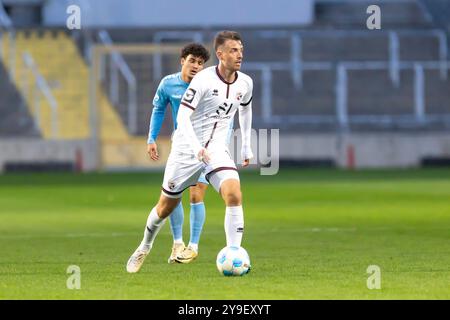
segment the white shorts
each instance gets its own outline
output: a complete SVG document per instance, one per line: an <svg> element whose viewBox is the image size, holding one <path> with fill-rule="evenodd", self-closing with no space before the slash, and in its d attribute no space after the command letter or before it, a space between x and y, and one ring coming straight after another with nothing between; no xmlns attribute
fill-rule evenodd
<svg viewBox="0 0 450 320"><path fill-rule="evenodd" d="M162 190L165 196L172 198L180 198L184 190L189 187L196 185L201 174L204 173L207 179L218 192L223 181L231 178L239 180L236 166L228 150L224 148L209 150L210 161L207 165L196 158L193 154L189 154L178 151L172 149L167 162L164 175ZM210 179L219 172L221 174L217 174L218 178Z"/></svg>

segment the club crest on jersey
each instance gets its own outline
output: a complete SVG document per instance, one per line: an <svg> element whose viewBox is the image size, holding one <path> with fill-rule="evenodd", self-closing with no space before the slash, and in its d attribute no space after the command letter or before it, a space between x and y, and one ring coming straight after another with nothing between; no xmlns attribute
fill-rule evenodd
<svg viewBox="0 0 450 320"><path fill-rule="evenodd" d="M236 96L236 99L239 101L242 99L243 95L241 92L238 92Z"/></svg>
<svg viewBox="0 0 450 320"><path fill-rule="evenodd" d="M172 190L175 188L175 182L171 181L169 181L168 184L169 189Z"/></svg>
<svg viewBox="0 0 450 320"><path fill-rule="evenodd" d="M218 89L214 89L212 95L214 96L218 96Z"/></svg>
<svg viewBox="0 0 450 320"><path fill-rule="evenodd" d="M191 88L190 88L185 92L183 100L184 101L188 103L191 103L193 100L195 96L196 92L197 91Z"/></svg>

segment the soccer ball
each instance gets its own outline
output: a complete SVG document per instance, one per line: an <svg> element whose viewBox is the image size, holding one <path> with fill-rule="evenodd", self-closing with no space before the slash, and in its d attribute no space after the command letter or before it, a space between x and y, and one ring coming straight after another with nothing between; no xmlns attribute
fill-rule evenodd
<svg viewBox="0 0 450 320"><path fill-rule="evenodd" d="M245 249L241 247L225 247L218 253L216 261L217 268L222 275L229 276L241 276L247 274L251 268L249 255Z"/></svg>

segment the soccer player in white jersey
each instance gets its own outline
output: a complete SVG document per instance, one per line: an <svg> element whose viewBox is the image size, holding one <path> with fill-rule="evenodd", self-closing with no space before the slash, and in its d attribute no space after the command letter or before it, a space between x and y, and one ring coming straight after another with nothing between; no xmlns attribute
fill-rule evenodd
<svg viewBox="0 0 450 320"><path fill-rule="evenodd" d="M241 158L243 159L243 167L247 167L252 156L250 140L251 136L252 108L251 104L253 85L252 79L240 71L243 57L243 46L241 36L235 31L222 31L217 34L214 40L214 47L220 64L204 69L195 76L183 96L177 118L178 127L174 133L172 147L166 166L160 199L148 216L143 239L128 261L126 270L131 273L138 272L151 249L156 236L170 214L178 204L185 189L196 184L200 174L204 172L208 181L221 196L225 203L225 230L227 246L240 247L244 229L244 222L240 181L236 166L230 155L227 144L228 130L236 112L238 111L242 138Z"/></svg>
<svg viewBox="0 0 450 320"><path fill-rule="evenodd" d="M159 158L156 141L163 123L166 110L170 103L174 128L177 128L176 120L182 97L189 85L195 75L204 68L204 64L209 60L210 55L207 49L200 44L195 43L191 43L183 47L180 57L181 71L176 73L165 76L161 81L156 92L153 102L153 108L149 128L148 145L147 150L152 160L158 160ZM206 212L205 206L203 201L208 183L203 173L199 178L197 185L189 187L190 199L190 240L187 248L183 241L183 234L184 212L181 201L169 217L172 234L174 240L171 253L168 260L169 263L179 262L182 263L189 263L197 257L200 237L205 220Z"/></svg>

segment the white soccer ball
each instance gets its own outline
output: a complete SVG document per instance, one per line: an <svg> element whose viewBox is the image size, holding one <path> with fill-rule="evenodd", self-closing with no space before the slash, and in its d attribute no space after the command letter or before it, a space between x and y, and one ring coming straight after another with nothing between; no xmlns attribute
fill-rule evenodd
<svg viewBox="0 0 450 320"><path fill-rule="evenodd" d="M250 270L251 267L249 255L245 249L241 247L225 247L218 253L216 261L217 268L222 275L229 276L241 276L247 274Z"/></svg>

